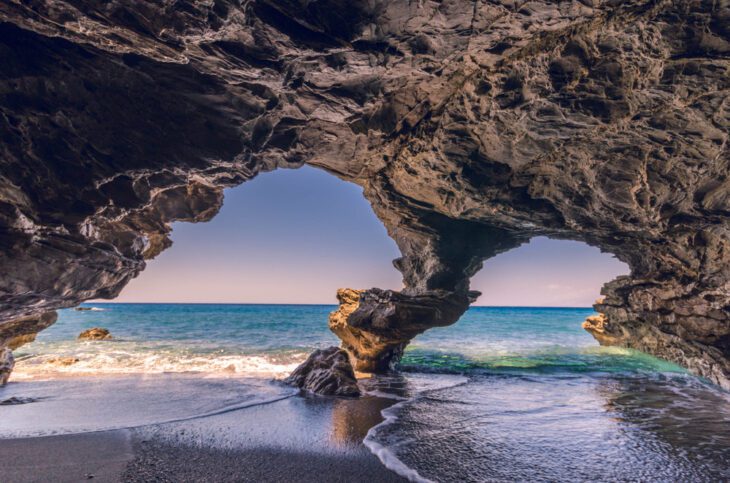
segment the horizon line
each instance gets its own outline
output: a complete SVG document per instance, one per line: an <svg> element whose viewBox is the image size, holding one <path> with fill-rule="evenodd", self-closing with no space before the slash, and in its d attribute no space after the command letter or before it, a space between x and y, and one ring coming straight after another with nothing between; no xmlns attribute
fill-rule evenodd
<svg viewBox="0 0 730 483"><path fill-rule="evenodd" d="M128 305L136 304L137 305L243 305L258 306L267 305L290 306L337 306L340 304L334 303L286 303L278 302L274 303L260 302L133 302L135 301L125 302L106 301L92 302L86 301L78 305L89 304L105 304ZM544 308L567 309L593 309L593 306L570 306L548 305L470 305L469 308L475 307L478 308Z"/></svg>

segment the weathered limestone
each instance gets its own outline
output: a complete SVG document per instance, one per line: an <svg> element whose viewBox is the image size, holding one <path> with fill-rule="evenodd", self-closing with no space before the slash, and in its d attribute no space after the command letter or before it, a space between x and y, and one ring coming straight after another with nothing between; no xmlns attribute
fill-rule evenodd
<svg viewBox="0 0 730 483"><path fill-rule="evenodd" d="M430 327L454 322L470 301L469 281L484 260L537 236L580 240L614 254L631 267L631 275L604 286L605 302L597 305L604 341L637 348L682 364L720 384L730 385L730 172L728 103L730 88L730 4L713 0L561 1L419 1L271 0L198 2L89 1L0 2L0 274L0 325L22 316L76 305L85 299L113 297L168 245L171 221L197 221L209 220L221 206L224 188L237 185L265 171L311 164L359 185L403 255L394 264L404 274L401 292L370 290L360 293L356 308L349 297L333 324L360 367L382 370L394 363L408 338Z"/></svg>
<svg viewBox="0 0 730 483"><path fill-rule="evenodd" d="M355 374L346 351L336 347L330 347L326 349L316 350L300 365L292 373L285 381L288 384L317 394L338 396L357 397L360 393Z"/></svg>

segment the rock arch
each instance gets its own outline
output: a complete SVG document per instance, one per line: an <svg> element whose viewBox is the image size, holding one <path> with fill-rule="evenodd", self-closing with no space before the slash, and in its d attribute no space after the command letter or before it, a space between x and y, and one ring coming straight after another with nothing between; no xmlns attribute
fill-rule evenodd
<svg viewBox="0 0 730 483"><path fill-rule="evenodd" d="M728 148L730 11L726 3L708 0L611 2L576 0L562 2L495 0L428 2L374 2L274 0L157 3L138 1L80 1L0 4L0 222L0 320L5 322L98 297L111 297L144 268L144 261L167 247L171 220L206 221L219 210L222 188L238 184L263 171L310 163L360 186L404 255L395 263L405 279L403 292L365 291L353 311L350 294L339 313L346 331L376 338L408 338L406 327L424 328L455 321L471 300L467 281L485 259L537 235L580 240L617 255L633 272L604 286L605 300L595 308L605 316L589 326L605 342L639 348L681 364L730 388L730 158ZM398 345L356 356L367 367L384 368L398 353Z"/></svg>

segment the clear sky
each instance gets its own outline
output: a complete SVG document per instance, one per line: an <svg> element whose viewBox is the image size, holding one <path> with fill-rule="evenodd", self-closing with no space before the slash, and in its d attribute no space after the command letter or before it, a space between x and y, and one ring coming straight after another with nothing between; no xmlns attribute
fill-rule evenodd
<svg viewBox="0 0 730 483"><path fill-rule="evenodd" d="M297 170L280 170L262 175L238 187L227 190L223 209L210 223L175 223L172 238L175 245L147 264L147 269L127 286L115 301L126 302L336 303L335 294L338 287L365 288L376 287L397 289L401 288L401 277L391 264L400 254L356 185L344 182L320 170L306 167ZM489 260L472 281L472 288L483 293L476 305L582 306L590 306L598 296L601 284L629 270L625 265L612 257L582 243L535 238L528 244Z"/></svg>

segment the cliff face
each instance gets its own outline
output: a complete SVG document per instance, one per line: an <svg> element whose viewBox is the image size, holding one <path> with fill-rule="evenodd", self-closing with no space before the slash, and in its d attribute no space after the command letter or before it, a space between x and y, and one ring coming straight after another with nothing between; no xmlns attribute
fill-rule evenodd
<svg viewBox="0 0 730 483"><path fill-rule="evenodd" d="M222 204L222 191L267 170L311 164L360 186L403 254L394 264L403 274L405 289L399 293L376 290L361 292L335 323L358 367L387 368L410 338L429 327L453 323L473 299L468 282L484 260L537 236L582 240L618 256L633 272L604 286L600 326L587 324L602 341L642 349L682 364L730 388L730 188L728 142L730 119L730 3L716 0L430 1L260 0L249 1L41 0L0 3L0 288L0 320L6 321L100 297L112 297L144 268L144 262L169 246L170 221L206 221Z"/></svg>

